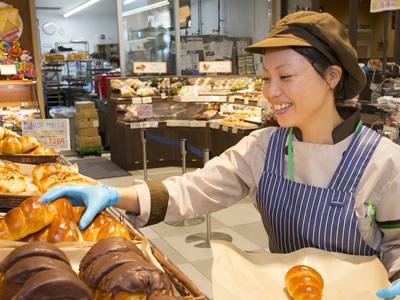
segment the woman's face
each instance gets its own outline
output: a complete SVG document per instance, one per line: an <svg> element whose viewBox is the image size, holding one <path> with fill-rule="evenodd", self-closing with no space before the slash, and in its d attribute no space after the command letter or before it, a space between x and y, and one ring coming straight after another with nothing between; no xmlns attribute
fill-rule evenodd
<svg viewBox="0 0 400 300"><path fill-rule="evenodd" d="M312 121L317 115L321 120L321 113L325 113L328 102L329 96L333 101L333 93L324 79L319 75L308 61L301 55L290 48L267 49L264 59L264 95L272 105L277 118L278 123L283 127L297 127L301 128Z"/></svg>

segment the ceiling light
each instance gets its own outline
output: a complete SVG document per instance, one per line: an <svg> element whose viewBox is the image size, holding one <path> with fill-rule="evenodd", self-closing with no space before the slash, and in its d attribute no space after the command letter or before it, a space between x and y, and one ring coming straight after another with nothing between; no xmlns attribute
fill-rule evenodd
<svg viewBox="0 0 400 300"><path fill-rule="evenodd" d="M124 5L127 5L133 2L138 1L136 0L125 0L124 3Z"/></svg>
<svg viewBox="0 0 400 300"><path fill-rule="evenodd" d="M127 11L122 13L122 16L126 17L127 16L133 15L142 12L147 11L153 9L159 8L164 6L169 5L170 2L167 0L163 1L162 1L149 5L148 5L131 10Z"/></svg>
<svg viewBox="0 0 400 300"><path fill-rule="evenodd" d="M101 0L90 0L64 13L63 17L67 18L80 11L100 1Z"/></svg>

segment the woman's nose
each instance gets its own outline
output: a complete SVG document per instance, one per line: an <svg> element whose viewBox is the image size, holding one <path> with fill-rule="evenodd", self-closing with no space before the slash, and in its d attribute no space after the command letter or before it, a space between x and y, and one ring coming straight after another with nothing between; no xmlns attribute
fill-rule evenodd
<svg viewBox="0 0 400 300"><path fill-rule="evenodd" d="M264 86L264 95L267 99L280 96L282 94L282 90L280 86L276 81L270 80L270 81L265 83Z"/></svg>

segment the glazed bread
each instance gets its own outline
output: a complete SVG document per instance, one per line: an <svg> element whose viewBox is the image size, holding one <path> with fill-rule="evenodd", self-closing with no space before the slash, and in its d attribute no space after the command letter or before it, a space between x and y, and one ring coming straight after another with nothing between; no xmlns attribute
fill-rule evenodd
<svg viewBox="0 0 400 300"><path fill-rule="evenodd" d="M63 165L59 163L46 163L35 166L32 171L32 181L35 185L36 184L45 176L55 172L57 172L78 173L78 166L75 164L71 166L69 166Z"/></svg>
<svg viewBox="0 0 400 300"><path fill-rule="evenodd" d="M40 145L40 144L36 138L32 136L21 136L19 139L20 142L22 147L22 153L25 153L32 150Z"/></svg>
<svg viewBox="0 0 400 300"><path fill-rule="evenodd" d="M131 242L122 238L111 237L103 239L94 245L83 258L80 264L79 269L80 278L92 289L94 295L94 299L98 300L103 299L120 299L139 300L146 299L150 296L166 295L173 296L172 284L167 275L145 260L139 249Z"/></svg>
<svg viewBox="0 0 400 300"><path fill-rule="evenodd" d="M27 184L25 176L19 171L15 169L4 168L0 168L0 193L4 193L17 194L25 192L27 189Z"/></svg>
<svg viewBox="0 0 400 300"><path fill-rule="evenodd" d="M296 265L287 272L285 276L285 281L288 293L292 298L294 300L304 300L313 299L318 300L322 299L322 291L324 286L324 282L322 277L316 270L309 266L303 265Z"/></svg>
<svg viewBox="0 0 400 300"><path fill-rule="evenodd" d="M6 154L18 154L22 153L22 146L20 140L19 142L19 138L11 135L6 137L0 141L0 145L1 153Z"/></svg>
<svg viewBox="0 0 400 300"><path fill-rule="evenodd" d="M83 232L83 239L86 241L98 241L105 238L114 236L118 237L122 237L129 240L131 239L129 233L127 226L121 223L106 213L105 212L101 212Z"/></svg>
<svg viewBox="0 0 400 300"><path fill-rule="evenodd" d="M28 152L27 153L27 154L36 155L54 155L58 153L53 149L48 147L47 147L39 145L40 146L38 146L32 150Z"/></svg>
<svg viewBox="0 0 400 300"><path fill-rule="evenodd" d="M93 184L91 185L97 184L97 182L81 176L82 175L76 173L58 172L55 172L48 174L41 178L36 184L41 192L43 192L43 193L47 191L51 188L55 186L61 185L82 184Z"/></svg>
<svg viewBox="0 0 400 300"><path fill-rule="evenodd" d="M38 197L32 197L23 201L19 206L12 209L4 215L4 219L0 220L0 239L13 240L19 240L31 234L41 230L52 222L54 217L57 213L52 205L43 205L38 201Z"/></svg>

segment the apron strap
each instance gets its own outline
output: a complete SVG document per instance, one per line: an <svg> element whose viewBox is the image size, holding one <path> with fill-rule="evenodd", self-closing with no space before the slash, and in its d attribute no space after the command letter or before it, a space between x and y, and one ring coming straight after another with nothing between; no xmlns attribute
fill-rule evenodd
<svg viewBox="0 0 400 300"><path fill-rule="evenodd" d="M369 161L380 141L382 137L379 133L367 127L363 126L360 131L355 133L351 142L344 153L341 161L333 176L329 185L329 188L354 193Z"/></svg>
<svg viewBox="0 0 400 300"><path fill-rule="evenodd" d="M278 175L284 176L285 160L285 149L287 138L289 132L288 128L279 127L271 136L266 153L264 168L264 172L269 172L274 173Z"/></svg>

